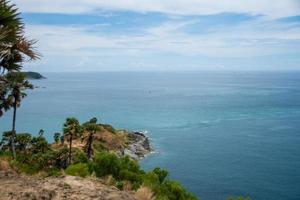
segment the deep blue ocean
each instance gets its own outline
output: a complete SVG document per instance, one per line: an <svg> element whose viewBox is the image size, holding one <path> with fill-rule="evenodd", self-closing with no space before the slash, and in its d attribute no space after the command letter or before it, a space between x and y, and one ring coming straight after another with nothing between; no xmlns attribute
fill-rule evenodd
<svg viewBox="0 0 300 200"><path fill-rule="evenodd" d="M170 177L178 180L190 191L194 193L203 200L222 200L231 195L239 195L248 196L255 200L300 200L300 72L105 72L101 73L44 73L47 79L43 80L32 81L38 88L29 92L21 107L18 111L17 122L17 132L30 132L36 134L41 128L45 130L46 137L51 140L54 132L61 131L63 122L66 117L75 116L83 122L93 117L97 117L102 123L110 123L116 127L134 130L147 130L156 152L145 159L141 162L143 168L148 170L157 166L168 169L170 173ZM11 111L0 119L0 131L9 130L11 126Z"/></svg>

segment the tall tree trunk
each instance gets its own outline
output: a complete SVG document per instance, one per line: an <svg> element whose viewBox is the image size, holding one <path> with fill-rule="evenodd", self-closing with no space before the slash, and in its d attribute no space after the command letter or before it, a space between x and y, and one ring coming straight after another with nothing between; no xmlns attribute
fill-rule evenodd
<svg viewBox="0 0 300 200"><path fill-rule="evenodd" d="M69 164L71 164L72 158L72 144L73 134L70 134L69 148Z"/></svg>
<svg viewBox="0 0 300 200"><path fill-rule="evenodd" d="M11 146L14 160L15 159L16 159L15 143L16 130L15 126L16 122L16 116L17 106L17 102L15 101L13 105L13 120L12 129L11 142Z"/></svg>
<svg viewBox="0 0 300 200"><path fill-rule="evenodd" d="M92 149L93 137L93 133L90 133L90 134L87 141L86 148L87 157L90 158L91 158L92 153Z"/></svg>

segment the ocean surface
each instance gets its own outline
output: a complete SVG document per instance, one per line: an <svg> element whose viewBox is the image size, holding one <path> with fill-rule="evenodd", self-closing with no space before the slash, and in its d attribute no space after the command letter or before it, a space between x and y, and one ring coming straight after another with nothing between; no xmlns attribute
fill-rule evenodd
<svg viewBox="0 0 300 200"><path fill-rule="evenodd" d="M178 180L190 191L194 193L203 200L223 200L232 195L239 195L248 196L255 200L300 200L300 72L147 72L106 72L104 73L44 73L47 79L32 81L38 88L29 92L28 96L23 102L17 116L17 131L37 134L40 129L44 129L47 138L51 141L54 132L61 131L63 122L66 117L74 116L84 122L95 116L103 123L110 123L116 127L134 130L147 130L156 152L140 162L145 170L160 166L170 171L170 177ZM0 119L0 131L10 130L12 112L10 112Z"/></svg>

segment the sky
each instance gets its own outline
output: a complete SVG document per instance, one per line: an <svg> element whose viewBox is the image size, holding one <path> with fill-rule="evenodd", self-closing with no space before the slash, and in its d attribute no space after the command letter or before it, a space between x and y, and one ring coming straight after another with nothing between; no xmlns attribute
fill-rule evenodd
<svg viewBox="0 0 300 200"><path fill-rule="evenodd" d="M75 0L12 0L18 7L26 26L26 34L29 38L38 40L36 47L42 55L41 59L37 61L26 63L24 69L43 72L82 71L184 71L211 70L300 70L300 0Z"/></svg>

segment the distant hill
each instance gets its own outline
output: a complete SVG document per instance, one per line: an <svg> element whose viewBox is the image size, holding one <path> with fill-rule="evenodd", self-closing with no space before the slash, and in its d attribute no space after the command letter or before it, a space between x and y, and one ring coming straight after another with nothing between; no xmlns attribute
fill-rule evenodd
<svg viewBox="0 0 300 200"><path fill-rule="evenodd" d="M45 77L39 73L38 72L34 72L28 71L30 72L21 72L24 73L27 79L45 79Z"/></svg>

